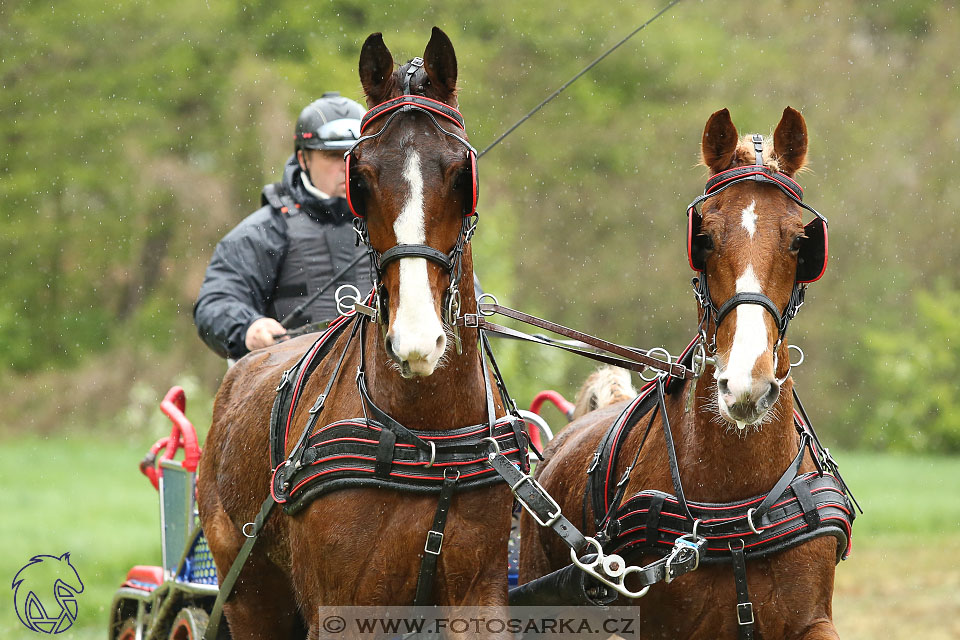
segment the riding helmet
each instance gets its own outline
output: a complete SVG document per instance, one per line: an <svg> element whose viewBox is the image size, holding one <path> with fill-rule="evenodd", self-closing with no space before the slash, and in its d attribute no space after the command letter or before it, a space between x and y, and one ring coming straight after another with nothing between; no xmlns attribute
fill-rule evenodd
<svg viewBox="0 0 960 640"><path fill-rule="evenodd" d="M332 91L325 93L302 111L296 122L295 139L295 149L345 150L351 147L360 136L360 120L365 112L364 108L357 102L341 96L338 92Z"/></svg>

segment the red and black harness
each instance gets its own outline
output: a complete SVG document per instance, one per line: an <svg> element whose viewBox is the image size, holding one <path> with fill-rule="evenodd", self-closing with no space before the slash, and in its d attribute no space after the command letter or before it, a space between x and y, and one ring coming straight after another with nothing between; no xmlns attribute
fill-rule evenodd
<svg viewBox="0 0 960 640"><path fill-rule="evenodd" d="M666 566L660 569L667 583L677 576L671 571L672 559L696 555L696 563L732 563L738 602L736 610L741 639L754 638L754 612L747 588L746 560L776 554L818 537L833 536L837 543L836 562L848 557L856 503L827 448L823 447L794 389L794 419L798 440L797 454L768 493L731 503L706 503L686 500L665 403L667 395L681 393L696 382L663 375L646 385L609 428L600 443L589 466L583 506L584 523L591 521L587 510L592 507L598 542L607 554L638 553L665 554ZM699 332L677 361L702 373L707 356L714 353L716 327L735 307L745 303L761 305L773 316L779 331L775 354L791 320L802 305L806 285L822 277L827 261L827 221L820 213L802 202L802 189L792 178L762 166L763 137L754 135L756 164L718 173L709 180L703 193L688 206L687 248L691 268L700 273L693 281L695 295L703 311ZM789 303L783 312L763 293L738 293L717 307L707 286L706 251L702 245L700 203L729 187L746 179L771 184L816 217L807 225L799 254L796 280ZM626 486L659 412L674 494L644 489L624 501ZM632 461L618 480L614 474L628 434L644 419L647 425ZM799 473L807 452L817 468L815 472ZM707 330L712 318L715 338L708 341Z"/></svg>
<svg viewBox="0 0 960 640"><path fill-rule="evenodd" d="M855 500L840 475L836 462L821 444L796 394L794 421L798 436L798 453L768 493L731 503L709 503L686 500L669 422L666 417L665 397L684 390L682 381L660 378L648 384L614 421L600 443L590 464L583 505L585 522L589 521L588 503L592 508L597 540L607 554L650 553L668 558L663 578L667 583L674 578L669 566L681 543L697 551L697 563L732 563L738 596L737 615L741 638L752 639L754 616L746 581L746 560L767 557L825 535L837 539L837 563L850 553ZM624 500L625 488L659 412L675 494L645 489ZM618 480L614 473L628 434L645 419L646 429L632 461ZM807 451L817 468L815 472L799 473ZM681 361L692 358L697 339L689 346Z"/></svg>

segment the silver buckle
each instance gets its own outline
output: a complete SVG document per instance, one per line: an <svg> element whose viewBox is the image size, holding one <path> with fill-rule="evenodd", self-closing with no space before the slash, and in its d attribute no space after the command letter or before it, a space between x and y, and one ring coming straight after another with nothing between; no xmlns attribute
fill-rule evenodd
<svg viewBox="0 0 960 640"><path fill-rule="evenodd" d="M745 603L738 603L737 608L737 612L738 624L742 626L746 625L753 624L755 620L753 611L752 602L747 602ZM749 616L748 620L744 620L744 614Z"/></svg>
<svg viewBox="0 0 960 640"><path fill-rule="evenodd" d="M521 505L533 518L539 526L546 527L550 527L559 519L562 514L561 508L552 496L534 479L530 475L524 474L522 478L510 488L517 500ZM537 513L531 508L517 492L517 489L525 482L529 482L539 494L548 501L555 512L548 514L549 519L546 521L541 520Z"/></svg>
<svg viewBox="0 0 960 640"><path fill-rule="evenodd" d="M464 322L464 326L468 328L479 328L479 316L476 314L463 314Z"/></svg>
<svg viewBox="0 0 960 640"><path fill-rule="evenodd" d="M434 555L440 555L444 534L433 530L428 530L427 537L424 548L425 553L428 553ZM435 550L432 548L431 541L435 541Z"/></svg>

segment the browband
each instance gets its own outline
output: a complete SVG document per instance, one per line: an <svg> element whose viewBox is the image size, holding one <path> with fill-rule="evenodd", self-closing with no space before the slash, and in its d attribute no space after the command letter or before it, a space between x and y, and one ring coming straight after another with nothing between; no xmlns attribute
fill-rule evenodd
<svg viewBox="0 0 960 640"><path fill-rule="evenodd" d="M425 110L438 115L451 121L461 128L465 130L465 122L459 111L442 102L421 96L411 95L403 95L382 103L369 110L361 120L361 135L371 122L379 117L395 110L410 106Z"/></svg>

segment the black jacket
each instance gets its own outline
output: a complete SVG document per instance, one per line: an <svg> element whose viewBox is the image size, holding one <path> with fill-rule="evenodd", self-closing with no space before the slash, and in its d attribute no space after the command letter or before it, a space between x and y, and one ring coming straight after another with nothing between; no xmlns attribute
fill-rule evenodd
<svg viewBox="0 0 960 640"><path fill-rule="evenodd" d="M244 219L219 242L209 265L193 311L199 335L210 348L223 357L239 358L248 352L245 343L246 331L255 320L265 316L276 317L273 303L285 261L291 248L290 229L285 213L268 203L267 194L272 185L264 189L262 199L263 207ZM352 231L346 234L344 228L352 224L352 217L343 198L319 199L307 191L300 178L301 170L294 155L286 163L282 182L276 187L288 196L287 200L299 204L298 214L306 213L315 223L335 229L339 244L331 254L330 270L342 269L352 256L364 249L354 247ZM353 284L364 294L371 289L367 260L362 261L342 278L342 282ZM331 273L311 274L310 282L325 281ZM304 296L313 293L306 288L308 278L304 277L303 286ZM312 318L315 322L331 318ZM332 288L325 296L333 294Z"/></svg>

